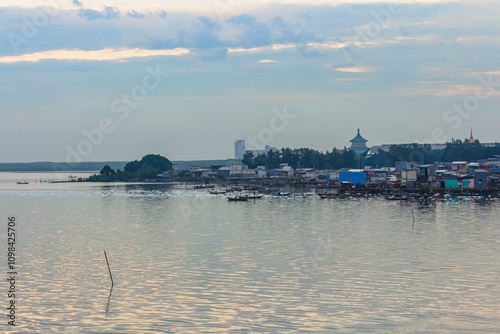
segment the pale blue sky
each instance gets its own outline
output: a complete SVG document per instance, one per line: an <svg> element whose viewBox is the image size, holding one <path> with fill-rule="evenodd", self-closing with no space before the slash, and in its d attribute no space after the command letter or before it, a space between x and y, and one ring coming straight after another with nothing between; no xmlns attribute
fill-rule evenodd
<svg viewBox="0 0 500 334"><path fill-rule="evenodd" d="M424 1L417 4L406 1L401 5L347 1L179 1L144 1L140 4L130 1L47 1L48 7L35 7L39 2L24 0L0 4L0 79L2 104L0 111L0 162L64 161L71 150L81 151L80 158L85 161L137 159L148 153L159 153L173 160L231 158L234 154L233 141L263 134L271 125L277 109L296 116L264 143L279 147L307 147L323 150L347 146L359 127L369 146L390 143L437 141L468 136L471 128L480 140L499 142L500 52L500 3L492 1L456 2ZM104 120L105 126L101 136L94 131ZM85 130L96 135L90 140L84 135ZM158 69L169 76L151 75ZM129 106L122 99L128 95L132 98Z"/></svg>

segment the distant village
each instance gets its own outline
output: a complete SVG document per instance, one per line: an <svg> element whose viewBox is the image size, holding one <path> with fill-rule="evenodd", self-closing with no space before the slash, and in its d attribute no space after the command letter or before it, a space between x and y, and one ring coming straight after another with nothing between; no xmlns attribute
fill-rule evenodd
<svg viewBox="0 0 500 334"><path fill-rule="evenodd" d="M208 183L212 180L232 181L234 183L254 183L262 181L284 184L303 185L312 185L327 187L351 187L380 189L393 188L401 188L428 191L459 191L470 190L479 191L494 190L498 191L500 178L500 154L484 159L478 159L474 161L454 161L436 162L424 164L413 161L395 161L394 165L377 168L370 166L363 166L359 168L340 168L336 169L292 167L289 163L282 163L276 168L268 168L264 166L259 166L252 168L245 164L215 165L208 167L192 166L187 170L180 171L177 165L173 165L172 170L158 175L158 180L176 178L180 177L189 180ZM366 146L368 141L362 137L358 128L357 135L350 141L351 145L348 150L354 152L357 157L363 156L367 158L381 152L389 152L392 145L386 145L371 147ZM266 146L264 150L251 151L245 150L245 140L236 140L235 145L235 158L243 161L245 154L264 155L277 150L275 147ZM445 148L447 144L429 144L433 150L439 150ZM500 143L480 143L485 147L500 148ZM469 144L476 142L471 133Z"/></svg>

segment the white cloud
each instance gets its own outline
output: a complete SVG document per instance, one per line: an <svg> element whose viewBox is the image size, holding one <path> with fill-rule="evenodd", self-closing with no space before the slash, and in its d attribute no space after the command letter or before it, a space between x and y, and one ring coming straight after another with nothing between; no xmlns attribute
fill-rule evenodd
<svg viewBox="0 0 500 334"><path fill-rule="evenodd" d="M188 11L193 12L218 14L216 4L221 3L219 7L225 10L224 14L232 14L251 9L256 9L275 4L294 5L304 5L305 0L271 0L249 1L220 1L192 0L176 1L154 0L144 0L140 2L140 8L147 11L164 10L171 12L184 12ZM95 10L100 10L105 6L113 6L125 11L138 9L138 2L133 0L83 0L82 3L85 8L89 8ZM317 6L347 4L380 4L381 0L308 0L306 4L309 6ZM7 7L14 6L31 8L40 6L40 0L3 0L0 7ZM65 9L74 8L75 4L70 0L45 0L46 4ZM426 4L461 2L461 0L420 0L419 3ZM415 2L414 0L399 0L398 3L405 4L411 4Z"/></svg>
<svg viewBox="0 0 500 334"><path fill-rule="evenodd" d="M105 49L89 51L81 50L63 50L65 49L44 51L28 54L21 55L0 57L0 63L36 62L43 60L65 60L88 61L123 61L130 58L137 58L157 56L177 56L189 54L190 50L183 48L175 48L177 49L165 50L126 49L122 49L118 50L114 49Z"/></svg>
<svg viewBox="0 0 500 334"><path fill-rule="evenodd" d="M279 63L279 61L272 60L268 59L264 59L257 62L260 63Z"/></svg>
<svg viewBox="0 0 500 334"><path fill-rule="evenodd" d="M346 47L351 44L340 42L325 42L323 43L308 43L307 46L312 48L315 49L341 49Z"/></svg>
<svg viewBox="0 0 500 334"><path fill-rule="evenodd" d="M297 46L293 44L286 44L288 45L280 44L273 44L275 45L261 47L249 48L229 48L228 53L257 53L273 51L279 51L287 49L295 48Z"/></svg>
<svg viewBox="0 0 500 334"><path fill-rule="evenodd" d="M479 72L475 72L469 73L469 76L487 75L498 76L500 76L500 70L496 70L498 71L493 71Z"/></svg>
<svg viewBox="0 0 500 334"><path fill-rule="evenodd" d="M344 81L357 81L366 80L362 78L338 78L336 79L331 80L335 82Z"/></svg>
<svg viewBox="0 0 500 334"><path fill-rule="evenodd" d="M496 91L492 92L487 89L481 85L448 84L436 83L428 82L430 83L423 83L423 86L416 89L403 91L401 95L428 95L441 97L452 96L489 96L496 97L500 96L500 91Z"/></svg>
<svg viewBox="0 0 500 334"><path fill-rule="evenodd" d="M373 70L369 68L363 67L345 67L341 68L334 68L334 70L341 72L357 73L361 73L372 72Z"/></svg>

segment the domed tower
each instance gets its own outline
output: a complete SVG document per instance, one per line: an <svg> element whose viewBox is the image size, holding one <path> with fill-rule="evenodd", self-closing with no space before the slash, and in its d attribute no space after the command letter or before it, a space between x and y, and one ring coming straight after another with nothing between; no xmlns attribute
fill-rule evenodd
<svg viewBox="0 0 500 334"><path fill-rule="evenodd" d="M358 128L357 136L351 140L350 139L351 145L350 150L354 151L357 155L360 155L369 150L369 149L366 144L369 141L365 139L360 135L360 131Z"/></svg>

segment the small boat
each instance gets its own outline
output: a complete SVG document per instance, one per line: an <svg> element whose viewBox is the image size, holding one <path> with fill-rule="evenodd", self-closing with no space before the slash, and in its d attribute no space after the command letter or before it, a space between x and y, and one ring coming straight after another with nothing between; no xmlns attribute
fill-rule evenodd
<svg viewBox="0 0 500 334"><path fill-rule="evenodd" d="M249 199L260 199L264 197L264 194L250 194L252 195L248 195L244 196L247 197Z"/></svg>
<svg viewBox="0 0 500 334"><path fill-rule="evenodd" d="M232 196L228 197L228 201L248 201L248 197L244 196L233 196L231 197Z"/></svg>
<svg viewBox="0 0 500 334"><path fill-rule="evenodd" d="M18 181L17 184L29 184L29 182L27 181Z"/></svg>
<svg viewBox="0 0 500 334"><path fill-rule="evenodd" d="M283 192L277 191L279 192L273 192L273 196L285 197L290 196L290 193L288 192Z"/></svg>
<svg viewBox="0 0 500 334"><path fill-rule="evenodd" d="M318 196L322 199L333 199L342 197L338 194L328 193L321 193L323 194L318 194Z"/></svg>
<svg viewBox="0 0 500 334"><path fill-rule="evenodd" d="M228 192L224 190L210 190L209 193L213 195L225 194Z"/></svg>
<svg viewBox="0 0 500 334"><path fill-rule="evenodd" d="M215 188L215 185L196 185L195 184L194 189L208 189Z"/></svg>

